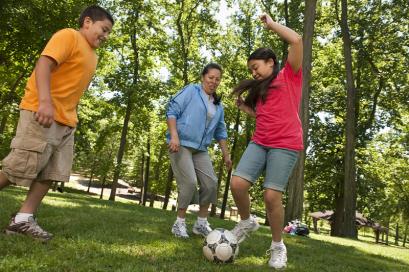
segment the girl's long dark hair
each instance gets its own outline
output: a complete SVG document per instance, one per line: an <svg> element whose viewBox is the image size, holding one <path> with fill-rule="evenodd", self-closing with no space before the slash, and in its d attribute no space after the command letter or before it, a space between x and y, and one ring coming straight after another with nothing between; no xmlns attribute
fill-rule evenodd
<svg viewBox="0 0 409 272"><path fill-rule="evenodd" d="M219 64L215 63L209 63L204 67L202 71L201 76L205 76L211 69L216 69L220 71L220 72L222 76L223 71L221 66ZM213 103L215 105L219 105L221 100L221 96L217 96L216 91L212 94L214 100Z"/></svg>
<svg viewBox="0 0 409 272"><path fill-rule="evenodd" d="M277 76L279 72L279 67L276 55L271 49L267 48L259 48L252 53L249 57L247 61L248 62L251 60L262 60L267 61L271 58L274 62L273 72L271 76L263 80L247 79L240 82L233 90L233 94L238 96L248 90L248 93L244 100L244 104L254 109L255 109L258 100L260 97L264 103L271 83Z"/></svg>

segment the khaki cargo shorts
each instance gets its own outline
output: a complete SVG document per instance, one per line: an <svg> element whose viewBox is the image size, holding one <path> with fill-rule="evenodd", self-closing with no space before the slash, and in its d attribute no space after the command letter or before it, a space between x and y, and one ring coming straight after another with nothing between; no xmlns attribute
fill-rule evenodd
<svg viewBox="0 0 409 272"><path fill-rule="evenodd" d="M11 143L11 151L8 155L2 162L2 171L12 183L23 186L30 186L33 180L48 180L64 182L68 183L73 160L73 149L75 128L69 127L56 122L53 123L50 128L43 128L34 118L34 112L24 110L20 110L20 116L17 129L16 134Z"/></svg>

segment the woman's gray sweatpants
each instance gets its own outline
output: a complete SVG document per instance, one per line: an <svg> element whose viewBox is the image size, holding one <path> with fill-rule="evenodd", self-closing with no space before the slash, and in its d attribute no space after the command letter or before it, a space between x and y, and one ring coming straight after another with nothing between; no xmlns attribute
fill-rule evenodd
<svg viewBox="0 0 409 272"><path fill-rule="evenodd" d="M208 152L180 146L179 151L169 153L172 169L176 179L178 190L178 208L183 209L187 208L189 204L207 205L212 203L216 205L217 197L217 180Z"/></svg>

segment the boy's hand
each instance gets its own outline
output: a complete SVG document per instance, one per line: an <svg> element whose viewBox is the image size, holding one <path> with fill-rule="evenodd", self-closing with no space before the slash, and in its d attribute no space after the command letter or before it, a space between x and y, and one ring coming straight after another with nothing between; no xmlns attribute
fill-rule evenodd
<svg viewBox="0 0 409 272"><path fill-rule="evenodd" d="M35 120L42 126L46 128L49 128L52 124L54 121L54 107L51 102L43 102L39 104L39 106L38 110L35 114Z"/></svg>

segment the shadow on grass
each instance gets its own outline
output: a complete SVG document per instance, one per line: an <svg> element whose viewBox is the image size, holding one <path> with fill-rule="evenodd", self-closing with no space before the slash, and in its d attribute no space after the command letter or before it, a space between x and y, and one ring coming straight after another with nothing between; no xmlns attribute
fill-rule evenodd
<svg viewBox="0 0 409 272"><path fill-rule="evenodd" d="M65 194L51 193L45 200L40 211L40 224L46 229L55 234L55 238L47 244L37 243L26 237L0 235L0 271L203 271L272 271L267 266L268 256L263 255L270 244L270 235L268 229L264 227L240 245L239 257L234 264L222 265L213 264L204 259L202 252L203 239L199 237L192 237L186 240L175 239L169 232L175 216L174 212L144 207L134 204L105 201L72 191ZM286 236L285 238L289 254L289 265L287 271L408 271L408 264L391 258L370 254L349 246L344 246L302 237ZM13 208L20 205L18 200L24 198L26 191L19 188L11 188L0 192L1 214L0 223L5 226L7 219L4 214L13 213ZM211 226L231 229L235 223L210 217ZM191 228L195 219L193 215L188 215L188 227ZM60 206L66 202L68 206Z"/></svg>

